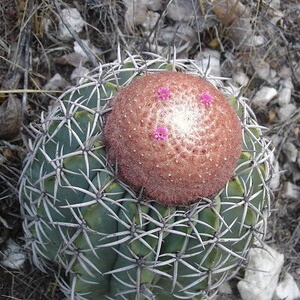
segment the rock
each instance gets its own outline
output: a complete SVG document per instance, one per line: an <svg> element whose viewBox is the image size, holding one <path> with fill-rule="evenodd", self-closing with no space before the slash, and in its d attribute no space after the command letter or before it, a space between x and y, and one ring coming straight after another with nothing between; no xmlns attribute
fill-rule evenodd
<svg viewBox="0 0 300 300"><path fill-rule="evenodd" d="M280 10L280 0L272 0L269 4L271 8L273 8L277 10Z"/></svg>
<svg viewBox="0 0 300 300"><path fill-rule="evenodd" d="M8 268L15 270L20 270L23 266L27 257L25 252L24 249L13 240L9 239L6 243L6 248L3 252L3 258L0 262L1 265Z"/></svg>
<svg viewBox="0 0 300 300"><path fill-rule="evenodd" d="M291 68L287 67L288 66L284 66L280 69L279 74L279 76L284 79L290 78L292 75L292 73Z"/></svg>
<svg viewBox="0 0 300 300"><path fill-rule="evenodd" d="M287 78L282 82L283 86L283 87L290 88L292 91L294 88L294 86L292 82L292 78L290 77L288 78Z"/></svg>
<svg viewBox="0 0 300 300"><path fill-rule="evenodd" d="M79 67L76 67L73 71L71 75L71 80L75 83L73 84L77 84L79 80L79 79L83 77L89 73L89 69L86 68L82 66L77 66Z"/></svg>
<svg viewBox="0 0 300 300"><path fill-rule="evenodd" d="M161 9L162 7L162 0L138 0L140 1L132 0L123 0L123 2L126 8L125 17L126 30L129 31L133 31L134 27L135 26L142 25L149 16L147 16L149 12L148 10L152 11L157 11Z"/></svg>
<svg viewBox="0 0 300 300"><path fill-rule="evenodd" d="M275 88L271 87L264 86L256 93L252 101L252 104L258 107L263 108L277 95L277 91Z"/></svg>
<svg viewBox="0 0 300 300"><path fill-rule="evenodd" d="M198 53L195 58L196 62L197 65L205 72L207 68L207 67L209 63L210 72L208 73L214 76L219 77L221 76L220 57L220 53L215 50L207 49L203 51Z"/></svg>
<svg viewBox="0 0 300 300"><path fill-rule="evenodd" d="M197 15L197 17L201 17L202 15L199 3L198 1L174 0L176 1L171 1L167 7L167 16L174 21L178 22L187 21L194 21Z"/></svg>
<svg viewBox="0 0 300 300"><path fill-rule="evenodd" d="M102 51L91 44L89 40L83 40L82 38L81 42L93 53L96 54L100 54ZM74 52L80 54L82 56L87 58L85 51L83 51L82 47L79 45L77 41L75 41L73 46Z"/></svg>
<svg viewBox="0 0 300 300"><path fill-rule="evenodd" d="M273 175L270 181L269 185L271 189L272 190L274 191L278 189L280 185L280 167L278 162L275 158L274 154L272 154L273 159L272 163L273 169Z"/></svg>
<svg viewBox="0 0 300 300"><path fill-rule="evenodd" d="M271 300L277 285L279 276L284 262L284 256L273 249L269 245L264 244L264 249L252 248L249 253L249 262L245 273L245 277L243 280L239 281L237 286L241 296L242 300Z"/></svg>
<svg viewBox="0 0 300 300"><path fill-rule="evenodd" d="M76 8L67 8L62 10L62 18L63 18L65 22L67 22L76 33L80 33L83 28L85 24L85 23L79 12ZM73 37L67 28L60 19L59 26L59 30L58 37L62 40L67 41L72 39Z"/></svg>
<svg viewBox="0 0 300 300"><path fill-rule="evenodd" d="M59 73L56 73L49 81L48 83L44 85L43 89L46 90L57 90L64 89L70 85Z"/></svg>
<svg viewBox="0 0 300 300"><path fill-rule="evenodd" d="M255 62L254 61L256 67L255 68L257 76L261 79L266 80L270 77L270 65L266 62L258 62L256 59Z"/></svg>
<svg viewBox="0 0 300 300"><path fill-rule="evenodd" d="M278 104L282 107L283 107L290 103L292 91L290 88L286 87L283 87L279 92L277 98Z"/></svg>
<svg viewBox="0 0 300 300"><path fill-rule="evenodd" d="M299 300L300 298L300 290L291 274L287 273L283 279L278 285L275 291L274 300Z"/></svg>
<svg viewBox="0 0 300 300"><path fill-rule="evenodd" d="M284 121L288 120L297 109L297 108L294 104L290 103L285 106L278 109L277 114L280 120L280 121Z"/></svg>
<svg viewBox="0 0 300 300"><path fill-rule="evenodd" d="M290 162L296 162L298 154L298 151L296 147L293 143L289 142L288 142L283 145L283 151L287 158Z"/></svg>
<svg viewBox="0 0 300 300"><path fill-rule="evenodd" d="M147 14L146 18L142 24L143 28L147 31L151 31L154 27L158 21L160 17L160 14L149 10L147 13Z"/></svg>
<svg viewBox="0 0 300 300"><path fill-rule="evenodd" d="M295 184L294 184L290 182L285 182L283 189L284 195L287 199L299 200L300 198L300 187Z"/></svg>
<svg viewBox="0 0 300 300"><path fill-rule="evenodd" d="M228 281L226 282L225 282L222 284L221 285L219 288L219 293L222 294L231 295L233 292L231 287Z"/></svg>
<svg viewBox="0 0 300 300"><path fill-rule="evenodd" d="M161 9L162 7L162 0L142 0L147 8L148 9L153 11L157 11ZM135 1L137 0L133 0Z"/></svg>
<svg viewBox="0 0 300 300"><path fill-rule="evenodd" d="M169 52L169 45L175 45L178 56L182 56L186 57L193 46L197 42L197 37L195 32L188 24L183 22L184 23L177 23L174 25L163 28L160 32L158 38L159 44L167 46L165 50ZM169 55L169 53L165 53L164 55Z"/></svg>
<svg viewBox="0 0 300 300"><path fill-rule="evenodd" d="M239 85L240 86L245 86L247 85L249 81L249 77L243 72L240 71L240 72L235 73L233 76L233 81Z"/></svg>

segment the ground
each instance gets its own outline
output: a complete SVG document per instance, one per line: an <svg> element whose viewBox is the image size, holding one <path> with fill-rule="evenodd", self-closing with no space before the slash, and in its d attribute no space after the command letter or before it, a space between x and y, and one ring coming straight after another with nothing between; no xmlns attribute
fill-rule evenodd
<svg viewBox="0 0 300 300"><path fill-rule="evenodd" d="M300 285L300 158L299 154L300 140L299 114L300 110L300 9L298 0L260 1L241 1L241 9L247 8L247 13L241 17L236 9L226 13L215 10L212 1L201 1L189 0L186 9L179 5L185 1L139 1L133 13L130 1L88 0L82 1L60 0L22 0L16 1L2 0L0 4L0 139L0 258L10 238L22 246L22 219L18 202L18 182L22 169L22 161L26 155L30 124L38 121L42 112L46 113L63 89L76 83L76 79L70 79L75 67L83 66L89 70L101 63L113 61L117 57L118 45L122 53L126 50L134 54L150 50L166 56L176 48L179 56L193 59L201 56L207 49L214 50L213 55L219 56L221 75L232 78L242 73L248 78L241 93L251 100L250 104L256 112L260 124L267 128L266 133L275 146L275 157L279 163L277 170L280 181L273 183L272 215L269 219L268 233L266 242L285 255L284 272L290 272ZM20 270L13 270L0 265L0 299L63 299L52 273L41 273L27 261ZM63 38L59 30L60 17L66 7L76 8L85 22L81 31L69 38ZM276 93L268 102L265 95L262 100L255 97L262 87L272 87ZM79 48L84 49L87 56L76 54L73 49L75 39L79 44ZM250 46L241 38L245 32L256 38ZM50 79L56 74L60 74L60 78L49 84ZM234 289L232 298L239 299L238 291ZM285 97L284 90L291 93L290 97ZM87 48L82 40L90 40ZM237 1L227 1L231 6Z"/></svg>

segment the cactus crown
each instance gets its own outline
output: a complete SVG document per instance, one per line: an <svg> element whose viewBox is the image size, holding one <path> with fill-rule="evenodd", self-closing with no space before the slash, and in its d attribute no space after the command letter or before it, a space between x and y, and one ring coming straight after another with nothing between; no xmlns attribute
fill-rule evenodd
<svg viewBox="0 0 300 300"><path fill-rule="evenodd" d="M202 299L214 294L219 285L242 265L254 238L260 239L265 230L265 219L269 209L270 193L267 183L271 175L269 142L265 139L253 113L242 97L235 98L230 87L224 87L221 79L211 77L200 70L192 61L173 58L172 62L152 53L146 60L139 56L130 56L124 60L120 57L116 62L102 65L81 81L80 85L69 90L63 95L46 119L42 118L41 126L32 127L36 139L29 143L30 149L21 179L20 200L22 206L27 243L33 254L33 262L43 270L49 259L64 268L67 280L58 276L62 289L70 299L141 299ZM121 175L136 171L138 176L145 177L145 171L139 169L139 161L151 171L147 156L152 150L152 144L159 150L154 152L158 164L175 160L171 175L179 186L181 179L188 183L189 171L195 184L199 184L198 168L199 156L208 170L213 170L209 157L213 153L214 164L225 164L224 157L240 155L234 171L234 175L214 198L202 197L200 201L184 206L162 205L154 200L144 199L143 189L138 193L119 178L119 165ZM148 78L153 79L151 73L160 73L161 83L147 85ZM110 156L117 158L117 164L112 166L107 157L104 135L107 140ZM166 169L159 167L157 173L162 179L162 185L166 185ZM202 141L201 128L193 127L198 121L208 128ZM167 78L174 76L186 77L183 73L189 73L189 80L182 79L178 82ZM139 115L135 110L142 98L137 94L146 95ZM137 101L126 107L129 92ZM235 116L225 100L230 102L241 121L236 121ZM212 112L222 118L209 123ZM130 184L145 185L134 176ZM190 155L193 151L206 150L200 156ZM240 133L242 142L242 151L229 148L234 145L240 148ZM139 151L140 157L134 161L133 150ZM211 82L205 89L201 88L203 80ZM125 111L135 124L129 124L125 117ZM177 202L174 194L167 202ZM227 121L224 111L233 117ZM188 106L182 105L181 99L187 100ZM176 158L183 169L176 168ZM153 103L160 108L155 114ZM121 121L123 127L112 127ZM186 158L175 156L186 152ZM234 167L236 158L227 166ZM122 144L116 144L115 140L123 139ZM124 163L127 158L130 162L130 168ZM216 92L211 84L218 88L222 93ZM190 80L195 80L195 85L189 85ZM194 145L199 140L200 150ZM202 176L211 176L205 170ZM153 190L146 186L150 196ZM171 103L175 103L178 108L172 108ZM226 146L224 136L230 141ZM217 192L210 189L207 194ZM114 103L116 109L110 112ZM198 191L191 198L199 196ZM177 83L181 89L174 88ZM198 120L199 112L203 118Z"/></svg>
<svg viewBox="0 0 300 300"><path fill-rule="evenodd" d="M236 113L225 96L207 81L195 76L179 72L166 71L143 76L133 82L116 94L113 109L108 117L105 128L105 141L111 161L116 160L118 164L118 175L132 187L137 189L143 187L146 194L163 204L187 205L196 201L198 197L208 197L217 194L232 176L241 152L242 135L241 124Z"/></svg>

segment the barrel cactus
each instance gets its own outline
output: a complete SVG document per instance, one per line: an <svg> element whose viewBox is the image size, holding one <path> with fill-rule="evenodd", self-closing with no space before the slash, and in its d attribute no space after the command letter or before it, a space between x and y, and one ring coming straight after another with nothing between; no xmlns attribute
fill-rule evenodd
<svg viewBox="0 0 300 300"><path fill-rule="evenodd" d="M36 139L28 143L30 152L26 158L20 186L20 199L24 220L23 225L34 263L43 271L54 265L61 271L56 273L63 292L71 299L206 299L215 294L219 286L239 269L245 263L248 251L254 241L262 239L265 231L270 199L268 184L271 174L270 158L272 151L245 99L234 95L234 90L220 78L215 78L198 68L194 61L174 58L170 60L148 53L146 57L134 56L101 65L60 97L56 105L40 123L32 127Z"/></svg>

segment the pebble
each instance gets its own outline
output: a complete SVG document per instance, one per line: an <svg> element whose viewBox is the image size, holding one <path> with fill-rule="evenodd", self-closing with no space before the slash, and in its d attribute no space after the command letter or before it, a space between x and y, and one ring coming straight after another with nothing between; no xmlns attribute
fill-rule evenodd
<svg viewBox="0 0 300 300"><path fill-rule="evenodd" d="M1 265L7 268L9 268L15 270L19 270L23 267L25 262L27 258L26 254L23 248L19 245L14 241L14 240L10 239L6 242L6 247L4 251L3 252L3 258L0 262Z"/></svg>
<svg viewBox="0 0 300 300"><path fill-rule="evenodd" d="M248 266L245 273L245 277L243 280L239 281L237 286L241 296L242 300L271 300L277 286L279 275L281 271L284 261L284 256L276 251L268 245L264 244L264 249L256 248L252 248L249 252L249 261Z"/></svg>
<svg viewBox="0 0 300 300"><path fill-rule="evenodd" d="M277 98L278 104L282 107L283 107L290 103L292 91L290 88L286 87L283 87L279 92Z"/></svg>
<svg viewBox="0 0 300 300"><path fill-rule="evenodd" d="M292 75L292 73L291 68L287 67L288 66L284 66L280 69L279 74L279 76L284 79L290 78Z"/></svg>
<svg viewBox="0 0 300 300"><path fill-rule="evenodd" d="M85 76L89 73L89 69L86 68L82 66L79 66L75 68L72 73L70 79L71 77L71 80L75 83L73 84L77 84L80 79L81 78Z"/></svg>
<svg viewBox="0 0 300 300"><path fill-rule="evenodd" d="M264 80L267 80L270 76L270 65L268 63L264 62L260 63L256 61L255 62L255 63L258 69L256 69L256 73L258 77Z"/></svg>
<svg viewBox="0 0 300 300"><path fill-rule="evenodd" d="M274 298L274 300L299 300L300 298L300 291L298 286L291 274L287 273L283 279L278 285L275 291Z"/></svg>
<svg viewBox="0 0 300 300"><path fill-rule="evenodd" d="M249 80L249 77L243 72L242 71L235 73L233 76L233 81L239 85L240 86L246 86L248 84Z"/></svg>
<svg viewBox="0 0 300 300"><path fill-rule="evenodd" d="M48 82L48 83L44 85L43 89L46 90L59 90L63 89L63 91L66 87L70 86L69 82L64 79L59 73L56 73Z"/></svg>
<svg viewBox="0 0 300 300"><path fill-rule="evenodd" d="M295 162L296 162L298 155L298 151L296 147L293 143L289 142L286 142L283 147L283 151L289 161L294 163Z"/></svg>
<svg viewBox="0 0 300 300"><path fill-rule="evenodd" d="M146 18L142 24L143 28L147 31L151 31L157 23L160 17L160 14L149 10L147 13L147 14Z"/></svg>
<svg viewBox="0 0 300 300"><path fill-rule="evenodd" d="M278 109L277 114L280 120L280 121L284 121L288 120L297 109L297 108L294 104L290 103L285 106Z"/></svg>
<svg viewBox="0 0 300 300"><path fill-rule="evenodd" d="M220 77L221 75L220 57L220 53L216 50L207 49L200 52L195 56L196 63L202 70L204 73L206 70L209 63L209 67L210 71L209 74L213 76Z"/></svg>
<svg viewBox="0 0 300 300"><path fill-rule="evenodd" d="M291 182L286 182L283 189L284 191L284 195L287 199L298 200L299 200L300 194L300 187L298 185L294 184Z"/></svg>
<svg viewBox="0 0 300 300"><path fill-rule="evenodd" d="M277 90L275 88L271 87L264 86L256 93L252 101L252 104L258 107L262 108L268 104L277 94Z"/></svg>
<svg viewBox="0 0 300 300"><path fill-rule="evenodd" d="M84 27L85 23L79 12L76 8L67 8L62 10L62 17L71 27L76 33L80 33ZM61 19L59 23L58 37L62 40L67 41L73 39L73 37L67 28L63 23Z"/></svg>
<svg viewBox="0 0 300 300"><path fill-rule="evenodd" d="M275 157L273 153L272 156L273 175L270 181L270 183L269 185L271 189L272 190L274 191L278 189L280 185L280 167L278 162L279 161L275 160Z"/></svg>

